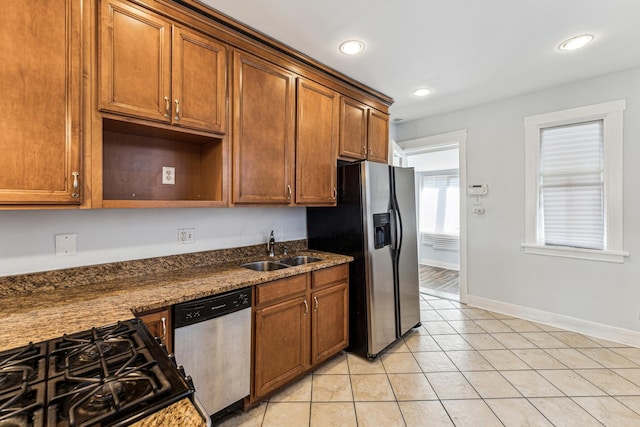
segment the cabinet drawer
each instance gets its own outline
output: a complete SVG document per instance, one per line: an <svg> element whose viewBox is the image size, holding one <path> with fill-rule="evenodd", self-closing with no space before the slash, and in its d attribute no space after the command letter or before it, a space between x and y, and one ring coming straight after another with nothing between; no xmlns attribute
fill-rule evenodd
<svg viewBox="0 0 640 427"><path fill-rule="evenodd" d="M300 294L305 294L307 287L307 283L308 273L263 284L256 286L256 305L258 306L273 302Z"/></svg>
<svg viewBox="0 0 640 427"><path fill-rule="evenodd" d="M348 264L338 266L334 267L320 270L312 272L312 288L317 288L325 286L331 284L339 282L348 281Z"/></svg>

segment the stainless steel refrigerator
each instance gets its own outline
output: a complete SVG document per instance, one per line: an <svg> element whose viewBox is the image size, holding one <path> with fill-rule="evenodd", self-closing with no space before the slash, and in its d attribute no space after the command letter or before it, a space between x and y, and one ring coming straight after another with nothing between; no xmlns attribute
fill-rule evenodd
<svg viewBox="0 0 640 427"><path fill-rule="evenodd" d="M364 161L359 163L341 164L338 168L338 183L337 206L328 208L307 208L307 227L309 248L354 256L354 260L350 265L349 307L350 311L349 321L350 341L349 350L364 357L373 358L412 328L420 325L420 315L414 170L410 168L402 168Z"/></svg>

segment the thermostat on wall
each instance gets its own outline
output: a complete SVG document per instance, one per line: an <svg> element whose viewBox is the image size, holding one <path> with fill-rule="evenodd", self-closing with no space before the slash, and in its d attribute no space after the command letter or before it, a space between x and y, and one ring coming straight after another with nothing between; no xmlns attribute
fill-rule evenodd
<svg viewBox="0 0 640 427"><path fill-rule="evenodd" d="M468 195L471 196L483 196L487 194L488 190L488 185L486 184L471 184L469 185L468 186Z"/></svg>

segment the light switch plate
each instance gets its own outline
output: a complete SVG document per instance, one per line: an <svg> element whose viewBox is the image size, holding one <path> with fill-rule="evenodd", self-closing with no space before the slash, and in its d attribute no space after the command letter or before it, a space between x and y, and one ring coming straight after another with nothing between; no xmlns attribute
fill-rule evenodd
<svg viewBox="0 0 640 427"><path fill-rule="evenodd" d="M71 234L61 234L55 235L55 250L56 256L64 256L75 255L77 252L77 236L76 232Z"/></svg>

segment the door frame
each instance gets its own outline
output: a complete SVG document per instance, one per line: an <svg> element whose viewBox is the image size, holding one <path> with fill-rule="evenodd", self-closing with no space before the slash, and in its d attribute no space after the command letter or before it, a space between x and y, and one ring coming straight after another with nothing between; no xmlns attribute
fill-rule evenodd
<svg viewBox="0 0 640 427"><path fill-rule="evenodd" d="M460 221L459 252L460 268L459 272L460 302L466 304L468 292L467 283L467 196L466 192L467 184L466 149L467 130L461 130L452 132L403 141L395 143L402 151L402 164L406 165L406 156L424 153L440 149L452 148L457 145L459 152L459 174L460 196Z"/></svg>

